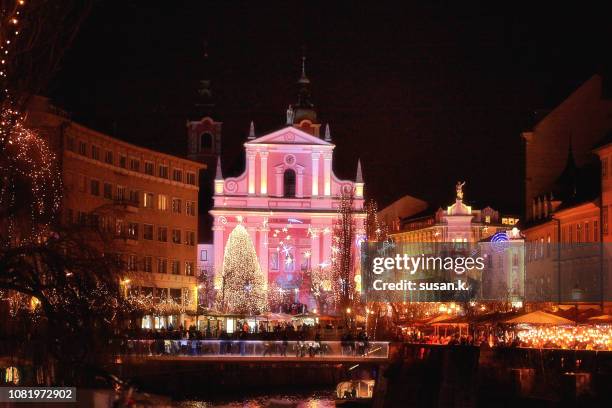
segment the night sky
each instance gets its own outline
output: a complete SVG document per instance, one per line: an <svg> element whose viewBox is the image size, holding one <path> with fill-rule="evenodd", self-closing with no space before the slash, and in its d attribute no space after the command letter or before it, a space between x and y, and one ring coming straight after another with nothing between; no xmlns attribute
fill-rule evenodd
<svg viewBox="0 0 612 408"><path fill-rule="evenodd" d="M522 164L520 132L530 127L537 115L557 105L586 79L609 66L611 31L608 10L598 10L581 2L570 8L557 1L536 7L531 3L514 2L502 9L460 1L461 8L442 3L324 2L238 2L224 1L160 2L126 0L98 2L80 32L47 93L77 121L131 142L171 153L184 154L186 147L185 123L193 109L196 81L203 77L201 70L203 44L207 41L212 71L211 78L217 102L215 118L223 122L222 158L225 175L238 175L244 168L242 146L252 119L259 134L282 127L288 103L294 103L303 47L307 58L307 73L313 84L313 100L323 123L329 122L336 147L334 165L338 176L353 179L358 156L362 158L367 195L385 205L406 194L429 200L434 207L450 203L456 180L466 180L466 200L478 207L488 205L506 212L520 213Z"/></svg>

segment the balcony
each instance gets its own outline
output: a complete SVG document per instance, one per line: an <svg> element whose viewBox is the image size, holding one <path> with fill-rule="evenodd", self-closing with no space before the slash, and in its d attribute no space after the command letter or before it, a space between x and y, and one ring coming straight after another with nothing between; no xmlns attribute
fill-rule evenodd
<svg viewBox="0 0 612 408"><path fill-rule="evenodd" d="M118 242L129 245L136 245L138 244L138 240L137 235L128 233L126 230L125 232L115 233L113 237L113 239L117 242Z"/></svg>
<svg viewBox="0 0 612 408"><path fill-rule="evenodd" d="M117 209L128 212L133 213L137 213L139 208L139 201L125 198L117 198L113 200L113 205L115 209Z"/></svg>

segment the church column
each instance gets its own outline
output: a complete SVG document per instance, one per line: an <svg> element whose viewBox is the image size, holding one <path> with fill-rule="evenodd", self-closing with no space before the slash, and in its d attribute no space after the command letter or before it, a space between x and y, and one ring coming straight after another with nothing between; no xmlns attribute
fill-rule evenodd
<svg viewBox="0 0 612 408"><path fill-rule="evenodd" d="M261 270L264 277L264 280L266 287L268 283L268 271L269 267L268 260L268 238L269 228L266 226L259 228L260 236L259 249L258 253L259 257Z"/></svg>
<svg viewBox="0 0 612 408"><path fill-rule="evenodd" d="M311 268L318 268L320 263L320 230L318 227L312 226L311 231L312 231L311 238L311 257L310 255L311 263Z"/></svg>
<svg viewBox="0 0 612 408"><path fill-rule="evenodd" d="M317 197L319 194L318 190L319 176L319 161L320 153L318 152L312 152L312 197Z"/></svg>
<svg viewBox="0 0 612 408"><path fill-rule="evenodd" d="M297 174L296 179L297 177L296 184L296 197L301 199L304 195L303 189L304 179L304 172L303 168L299 167L297 167Z"/></svg>
<svg viewBox="0 0 612 408"><path fill-rule="evenodd" d="M247 151L248 165L248 195L255 195L255 175L256 177L255 165L256 151Z"/></svg>
<svg viewBox="0 0 612 408"><path fill-rule="evenodd" d="M276 184L275 188L276 196L279 197L283 197L284 193L283 172L283 168L281 167L276 167L275 172Z"/></svg>
<svg viewBox="0 0 612 408"><path fill-rule="evenodd" d="M257 248L257 227L247 224L247 226L246 227L249 234L251 240L253 244L254 248Z"/></svg>
<svg viewBox="0 0 612 408"><path fill-rule="evenodd" d="M221 279L223 267L223 258L225 242L224 241L224 231L225 227L223 225L218 219L222 217L217 217L214 222L214 226L212 227L213 233L214 261L214 271L215 275L214 280L214 286L217 290L221 288Z"/></svg>
<svg viewBox="0 0 612 408"><path fill-rule="evenodd" d="M329 225L325 225L322 231L323 249L323 253L321 257L321 262L331 263L332 234L332 226L331 219Z"/></svg>
<svg viewBox="0 0 612 408"><path fill-rule="evenodd" d="M332 152L325 152L324 155L324 196L331 196L331 176L332 156Z"/></svg>
<svg viewBox="0 0 612 408"><path fill-rule="evenodd" d="M268 151L264 151L260 153L260 193L263 197L267 195L267 186L268 164Z"/></svg>

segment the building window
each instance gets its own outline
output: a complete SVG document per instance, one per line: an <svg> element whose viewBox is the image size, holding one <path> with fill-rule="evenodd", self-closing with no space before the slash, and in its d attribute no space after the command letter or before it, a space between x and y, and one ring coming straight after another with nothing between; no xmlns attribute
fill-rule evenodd
<svg viewBox="0 0 612 408"><path fill-rule="evenodd" d="M100 182L97 180L91 180L90 183L90 190L92 195L99 196L100 194Z"/></svg>
<svg viewBox="0 0 612 408"><path fill-rule="evenodd" d="M113 158L113 152L111 151L106 151L105 154L105 163L109 164L113 164L114 163Z"/></svg>
<svg viewBox="0 0 612 408"><path fill-rule="evenodd" d="M589 223L587 220L584 225L584 240L585 242L589 242L591 241L590 232Z"/></svg>
<svg viewBox="0 0 612 408"><path fill-rule="evenodd" d="M582 224L578 223L576 227L576 242L578 243L582 242Z"/></svg>
<svg viewBox="0 0 612 408"><path fill-rule="evenodd" d="M196 202L192 201L186 201L186 214L191 216L195 216L196 214Z"/></svg>
<svg viewBox="0 0 612 408"><path fill-rule="evenodd" d="M550 257L551 253L551 236L552 235L548 234L547 239L547 247L546 251L547 257Z"/></svg>
<svg viewBox="0 0 612 408"><path fill-rule="evenodd" d="M201 250L200 253L200 260L203 261L208 261L207 256L207 250Z"/></svg>
<svg viewBox="0 0 612 408"><path fill-rule="evenodd" d="M180 289L170 288L169 291L169 296L171 300L178 304L182 304L181 300L182 296L182 290Z"/></svg>
<svg viewBox="0 0 612 408"><path fill-rule="evenodd" d="M270 262L270 269L274 271L278 271L279 269L279 256L278 252L274 251L275 252L270 252L270 258L269 256Z"/></svg>
<svg viewBox="0 0 612 408"><path fill-rule="evenodd" d="M129 223L128 224L128 238L136 240L138 239L138 223L135 223L131 222Z"/></svg>
<svg viewBox="0 0 612 408"><path fill-rule="evenodd" d="M194 185L196 185L196 174L192 172L187 172L186 174L186 178L187 184Z"/></svg>
<svg viewBox="0 0 612 408"><path fill-rule="evenodd" d="M194 266L193 262L186 261L185 264L185 275L188 276L194 276Z"/></svg>
<svg viewBox="0 0 612 408"><path fill-rule="evenodd" d="M125 168L126 168L127 164L127 157L124 155L120 155L119 164L120 167Z"/></svg>
<svg viewBox="0 0 612 408"><path fill-rule="evenodd" d="M136 255L132 254L131 253L128 257L127 267L128 271L135 271L137 270L136 265Z"/></svg>
<svg viewBox="0 0 612 408"><path fill-rule="evenodd" d="M176 244L180 244L181 242L181 230L179 229L173 229L172 232L172 242Z"/></svg>
<svg viewBox="0 0 612 408"><path fill-rule="evenodd" d="M173 198L172 201L172 212L177 214L181 214L182 200L177 198Z"/></svg>
<svg viewBox="0 0 612 408"><path fill-rule="evenodd" d="M130 190L129 195L129 201L134 204L138 205L139 201L139 192L136 190Z"/></svg>
<svg viewBox="0 0 612 408"><path fill-rule="evenodd" d="M171 273L175 275L179 275L180 273L180 262L177 260L172 260L171 265Z"/></svg>
<svg viewBox="0 0 612 408"><path fill-rule="evenodd" d="M84 156L88 155L87 154L87 146L85 142L81 141L79 141L79 153Z"/></svg>
<svg viewBox="0 0 612 408"><path fill-rule="evenodd" d="M108 183L104 183L104 198L108 199L112 199L112 184Z"/></svg>
<svg viewBox="0 0 612 408"><path fill-rule="evenodd" d="M146 192L144 193L143 194L143 207L146 208L153 208L153 193L150 193Z"/></svg>
<svg viewBox="0 0 612 408"><path fill-rule="evenodd" d="M140 167L140 161L137 159L130 159L130 170L135 171L139 171Z"/></svg>
<svg viewBox="0 0 612 408"><path fill-rule="evenodd" d="M116 191L116 200L120 201L124 201L126 198L126 187L124 186L119 186L118 184Z"/></svg>
<svg viewBox="0 0 612 408"><path fill-rule="evenodd" d="M167 227L158 227L158 241L163 242L167 242L167 231L168 231Z"/></svg>
<svg viewBox="0 0 612 408"><path fill-rule="evenodd" d="M195 232L191 231L186 231L186 243L187 245L194 246L195 244Z"/></svg>
<svg viewBox="0 0 612 408"><path fill-rule="evenodd" d="M167 273L167 259L163 258L158 258L158 264L157 269L158 273Z"/></svg>
<svg viewBox="0 0 612 408"><path fill-rule="evenodd" d="M154 164L151 162L145 162L144 169L145 174L152 175L154 175Z"/></svg>
<svg viewBox="0 0 612 408"><path fill-rule="evenodd" d="M93 159L98 160L100 159L100 148L97 146L92 145L91 147L92 157Z"/></svg>
<svg viewBox="0 0 612 408"><path fill-rule="evenodd" d="M301 266L300 270L304 272L309 270L310 268L310 251L302 251L301 254Z"/></svg>
<svg viewBox="0 0 612 408"><path fill-rule="evenodd" d="M489 223L491 222L491 218L490 215L486 215L485 218L485 223Z"/></svg>
<svg viewBox="0 0 612 408"><path fill-rule="evenodd" d="M284 173L284 197L295 197L296 181L296 176L295 171L291 169L287 169Z"/></svg>
<svg viewBox="0 0 612 408"><path fill-rule="evenodd" d="M159 177L167 179L168 177L168 166L162 165L160 165L159 168Z"/></svg>
<svg viewBox="0 0 612 408"><path fill-rule="evenodd" d="M604 206L602 209L602 231L604 235L608 235L608 206Z"/></svg>
<svg viewBox="0 0 612 408"><path fill-rule="evenodd" d="M165 211L168 210L168 197L165 195L160 195L162 194L158 195L158 209L161 210Z"/></svg>
<svg viewBox="0 0 612 408"><path fill-rule="evenodd" d="M67 137L67 149L74 152L75 150L75 142L73 137Z"/></svg>
<svg viewBox="0 0 612 408"><path fill-rule="evenodd" d="M143 224L143 239L149 240L153 240L153 225L149 224Z"/></svg>
<svg viewBox="0 0 612 408"><path fill-rule="evenodd" d="M598 222L599 221L595 220L593 222L593 241L595 242L599 241L599 237Z"/></svg>
<svg viewBox="0 0 612 408"><path fill-rule="evenodd" d="M601 160L601 172L602 178L606 178L607 177L608 167L608 160L609 159L605 158Z"/></svg>
<svg viewBox="0 0 612 408"><path fill-rule="evenodd" d="M211 150L212 148L213 142L213 138L212 134L208 133L203 133L200 137L200 151L204 151Z"/></svg>
<svg viewBox="0 0 612 408"><path fill-rule="evenodd" d="M125 235L125 224L124 220L120 219L117 219L115 225L115 232L117 236L122 237Z"/></svg>
<svg viewBox="0 0 612 408"><path fill-rule="evenodd" d="M177 182L182 182L182 170L178 169L173 169L173 180Z"/></svg>
<svg viewBox="0 0 612 408"><path fill-rule="evenodd" d="M86 213L81 211L77 211L77 222L79 225L83 225L83 226L87 224L87 215Z"/></svg>
<svg viewBox="0 0 612 408"><path fill-rule="evenodd" d="M143 270L146 272L152 272L152 257L150 256L145 256L143 260Z"/></svg>

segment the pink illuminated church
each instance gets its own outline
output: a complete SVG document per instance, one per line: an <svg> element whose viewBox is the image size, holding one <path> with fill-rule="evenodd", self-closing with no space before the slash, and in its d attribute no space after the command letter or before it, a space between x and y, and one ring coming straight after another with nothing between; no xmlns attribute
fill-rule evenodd
<svg viewBox="0 0 612 408"><path fill-rule="evenodd" d="M213 217L213 239L215 272L218 277L222 272L225 247L229 235L239 222L246 228L255 247L260 265L268 285L274 283L291 295L293 301L312 306L313 302L306 279L306 272L311 268L330 268L332 254L333 226L338 218L338 208L342 194L354 193L354 203L356 227L355 253L364 230L363 196L364 185L359 162L355 180L342 180L336 177L333 171L333 153L335 146L332 142L328 125L321 138L320 125L310 95L310 84L302 62L302 73L298 83L298 102L286 111L286 126L257 138L252 125L248 139L244 145L246 152L245 172L235 177L224 177L218 160L214 185L214 206L210 213ZM358 287L360 276L356 270L355 278Z"/></svg>

